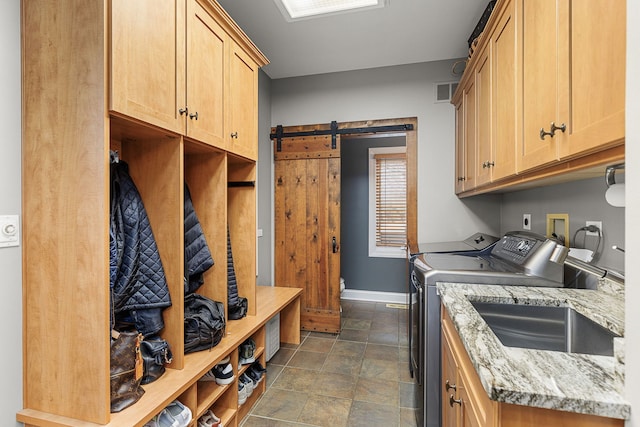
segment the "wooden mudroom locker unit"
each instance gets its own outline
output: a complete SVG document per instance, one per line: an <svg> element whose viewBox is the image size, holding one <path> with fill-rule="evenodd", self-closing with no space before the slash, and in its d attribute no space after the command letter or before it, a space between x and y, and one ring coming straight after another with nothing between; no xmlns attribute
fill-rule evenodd
<svg viewBox="0 0 640 427"><path fill-rule="evenodd" d="M264 389L264 384L244 405L238 405L237 382L225 387L197 380L225 356L230 356L237 377L247 368L238 365L238 346L250 336L257 343L256 356L264 365L266 323L280 312L282 342L300 343L300 290L256 286L256 192L258 69L269 62L215 0L22 1L23 141L23 215L24 409L17 414L17 421L36 426L77 426L81 425L142 426L175 398L191 409L195 421L211 406L227 426L237 426ZM173 305L163 311L165 327L160 333L171 345L174 361L160 379L144 387L145 393L138 402L119 413L110 414L110 306L109 275L110 149L128 163L132 177L142 197L160 253ZM205 274L199 293L227 304L226 232L229 225L239 295L248 298L248 315L241 320L227 321L226 337L210 351L184 354L184 183L188 184L192 199L215 263Z"/></svg>

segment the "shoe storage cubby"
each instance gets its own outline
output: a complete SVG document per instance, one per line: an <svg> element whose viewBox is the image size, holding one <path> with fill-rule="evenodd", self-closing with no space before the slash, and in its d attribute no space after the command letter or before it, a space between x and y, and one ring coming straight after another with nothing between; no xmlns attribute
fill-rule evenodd
<svg viewBox="0 0 640 427"><path fill-rule="evenodd" d="M256 350L264 365L264 324L281 312L282 342L299 343L299 289L256 287L256 219L257 71L267 60L214 0L166 0L150 2L60 0L55 2L22 2L23 138L23 325L24 407L16 419L28 426L100 426L141 427L176 398L192 411L196 427L198 418L210 407L227 427L237 426L255 399L238 406L237 381L223 388L197 381L225 356L230 356L237 375L238 346L250 336L260 343ZM164 327L159 334L169 342L174 359L160 379L142 387L145 392L139 401L118 413L110 413L110 291L109 287L110 151L117 151L120 161L126 162L145 207L162 262L172 305L163 310ZM189 187L194 207L215 264L204 275L204 283L196 292L227 305L226 235L230 233L239 295L248 299L248 315L239 320L227 320L226 336L210 350L184 354L184 185ZM199 117L184 116L185 98L174 87L197 90ZM184 77L186 44L198 39L199 54L189 58L189 68L203 73ZM197 63L215 53L219 67L208 68L212 63ZM222 101L214 97L213 88L225 88ZM215 110L216 124L204 112ZM242 143L232 141L235 132ZM166 18L172 25L158 24Z"/></svg>

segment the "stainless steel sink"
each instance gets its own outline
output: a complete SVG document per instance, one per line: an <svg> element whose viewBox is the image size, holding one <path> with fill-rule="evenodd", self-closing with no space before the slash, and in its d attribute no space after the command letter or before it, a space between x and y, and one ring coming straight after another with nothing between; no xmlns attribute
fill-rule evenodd
<svg viewBox="0 0 640 427"><path fill-rule="evenodd" d="M504 346L587 354L613 356L613 338L619 336L569 307L553 307L500 303L470 302L499 339Z"/></svg>

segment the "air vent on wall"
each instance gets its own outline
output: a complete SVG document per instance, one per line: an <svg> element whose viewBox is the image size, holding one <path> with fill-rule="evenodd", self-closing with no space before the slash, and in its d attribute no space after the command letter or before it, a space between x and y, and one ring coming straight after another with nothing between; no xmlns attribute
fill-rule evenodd
<svg viewBox="0 0 640 427"><path fill-rule="evenodd" d="M437 103L444 102L449 102L456 90L459 82L445 82L443 83L435 83L434 85L435 91L434 89L435 101L433 101Z"/></svg>

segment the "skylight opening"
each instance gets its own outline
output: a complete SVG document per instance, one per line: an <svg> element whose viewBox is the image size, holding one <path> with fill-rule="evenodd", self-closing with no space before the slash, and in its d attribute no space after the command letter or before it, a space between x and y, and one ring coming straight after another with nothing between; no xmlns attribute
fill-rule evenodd
<svg viewBox="0 0 640 427"><path fill-rule="evenodd" d="M386 0L274 0L276 4L288 21L293 21L321 16L373 8L384 7Z"/></svg>

